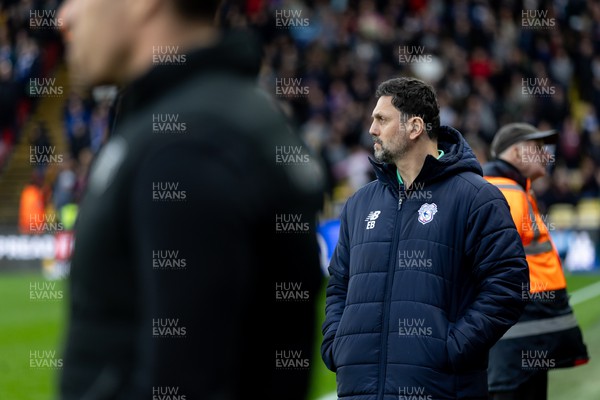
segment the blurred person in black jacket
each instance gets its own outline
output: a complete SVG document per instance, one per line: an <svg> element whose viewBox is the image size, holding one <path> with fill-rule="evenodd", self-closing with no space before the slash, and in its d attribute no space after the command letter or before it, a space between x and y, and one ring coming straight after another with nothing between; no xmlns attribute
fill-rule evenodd
<svg viewBox="0 0 600 400"><path fill-rule="evenodd" d="M322 200L322 172L315 160L271 100L254 84L260 61L259 45L250 32L238 33L218 28L212 22L219 2L183 0L80 1L66 0L59 14L64 17L67 55L74 82L88 86L115 84L121 88L114 131L94 161L78 217L70 283L70 311L60 389L61 400L104 399L146 399L169 395L190 399L239 399L254 395L263 398L302 399L306 396L315 329L314 302L321 280L315 227Z"/></svg>

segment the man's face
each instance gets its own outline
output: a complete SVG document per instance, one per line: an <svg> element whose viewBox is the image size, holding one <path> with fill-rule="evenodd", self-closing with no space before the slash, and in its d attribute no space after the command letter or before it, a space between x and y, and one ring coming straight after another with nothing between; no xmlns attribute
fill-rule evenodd
<svg viewBox="0 0 600 400"><path fill-rule="evenodd" d="M529 141L525 141L519 144L519 161L521 173L526 177L532 180L532 181L545 175L548 164L554 162L554 155L547 152L546 147L542 140L531 140Z"/></svg>
<svg viewBox="0 0 600 400"><path fill-rule="evenodd" d="M59 14L62 19L67 48L67 59L70 71L74 76L76 82L89 86L114 83L128 61L129 50L132 36L135 29L129 17L130 0L66 0L60 8Z"/></svg>
<svg viewBox="0 0 600 400"><path fill-rule="evenodd" d="M372 114L373 121L369 130L374 142L374 156L378 161L388 163L394 163L405 155L410 147L408 136L406 129L406 123L401 122L401 113L391 104L392 96L381 96L378 100Z"/></svg>

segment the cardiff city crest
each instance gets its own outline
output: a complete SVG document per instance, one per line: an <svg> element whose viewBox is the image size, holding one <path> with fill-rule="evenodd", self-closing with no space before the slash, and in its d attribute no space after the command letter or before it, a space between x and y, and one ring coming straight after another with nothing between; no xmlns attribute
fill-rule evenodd
<svg viewBox="0 0 600 400"><path fill-rule="evenodd" d="M418 221L423 224L426 224L432 221L434 216L437 212L437 205L434 203L430 204L426 203L422 205L418 211L419 216L418 217Z"/></svg>

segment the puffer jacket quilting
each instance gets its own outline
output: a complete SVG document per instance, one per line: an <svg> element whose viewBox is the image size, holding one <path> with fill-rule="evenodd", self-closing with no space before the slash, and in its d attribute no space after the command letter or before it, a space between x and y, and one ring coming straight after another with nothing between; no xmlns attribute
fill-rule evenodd
<svg viewBox="0 0 600 400"><path fill-rule="evenodd" d="M461 134L449 127L441 127L437 146L446 153L440 160L428 156L421 172L408 192L397 183L395 166L373 162L377 179L359 190L348 200L342 211L339 241L330 263L322 351L324 363L337 373L338 397L345 400L419 398L432 399L487 398L487 351L519 317L522 311L521 286L528 281L527 266L522 245L503 195L483 179L480 165Z"/></svg>

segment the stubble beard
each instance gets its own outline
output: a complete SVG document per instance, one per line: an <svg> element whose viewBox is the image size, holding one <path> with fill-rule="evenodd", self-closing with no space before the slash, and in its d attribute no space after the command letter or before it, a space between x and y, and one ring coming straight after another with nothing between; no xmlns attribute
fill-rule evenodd
<svg viewBox="0 0 600 400"><path fill-rule="evenodd" d="M397 160L401 159L405 156L408 151L408 143L402 142L400 138L395 144L396 149L391 149L385 146L381 141L375 142L380 144L380 148L374 150L374 156L376 160L383 163L394 164Z"/></svg>
<svg viewBox="0 0 600 400"><path fill-rule="evenodd" d="M384 147L381 143L380 145L380 149L379 150L375 150L374 155L376 160L383 163L394 163L395 157L394 159L394 154L388 149Z"/></svg>

